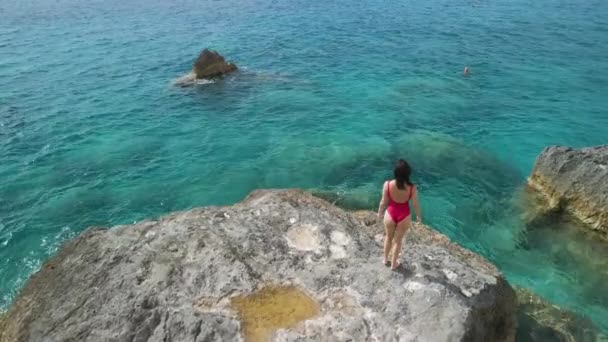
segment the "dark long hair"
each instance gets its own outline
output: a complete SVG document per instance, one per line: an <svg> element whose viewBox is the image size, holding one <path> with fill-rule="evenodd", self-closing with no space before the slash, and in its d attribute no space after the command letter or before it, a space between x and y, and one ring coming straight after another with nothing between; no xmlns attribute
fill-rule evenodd
<svg viewBox="0 0 608 342"><path fill-rule="evenodd" d="M405 184L410 186L414 185L410 182L411 168L407 162L403 159L399 159L395 164L394 171L394 175L396 183L398 189L405 189Z"/></svg>

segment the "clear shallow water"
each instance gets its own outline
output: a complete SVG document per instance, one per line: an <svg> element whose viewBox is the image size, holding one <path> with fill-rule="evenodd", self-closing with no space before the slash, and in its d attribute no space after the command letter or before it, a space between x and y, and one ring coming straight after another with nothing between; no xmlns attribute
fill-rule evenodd
<svg viewBox="0 0 608 342"><path fill-rule="evenodd" d="M530 288L555 303L589 317L608 332L608 249L567 225L525 230L517 209L518 195L538 153L548 144L582 146L606 143L608 132L608 23L608 3L597 0L565 1L464 1L460 0L339 2L282 1L121 1L30 0L0 4L0 306L6 307L29 274L64 241L89 226L127 223L195 206L235 203L255 188L300 187L339 194L347 207L375 208L383 179L389 178L392 159L406 157L413 164L422 197L425 220L460 243L492 259L513 283ZM213 47L241 66L242 71L221 81L188 89L174 88L170 82L189 70L192 60L203 47ZM461 77L464 65L471 66L471 78Z"/></svg>

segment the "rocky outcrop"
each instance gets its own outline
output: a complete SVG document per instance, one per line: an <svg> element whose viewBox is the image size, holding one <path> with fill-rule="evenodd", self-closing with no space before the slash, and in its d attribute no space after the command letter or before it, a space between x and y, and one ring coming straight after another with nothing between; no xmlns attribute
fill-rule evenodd
<svg viewBox="0 0 608 342"><path fill-rule="evenodd" d="M193 73L197 79L208 79L221 76L237 70L236 64L226 62L223 56L216 52L208 49L204 49L193 64Z"/></svg>
<svg viewBox="0 0 608 342"><path fill-rule="evenodd" d="M599 233L602 238L608 240L608 145L589 148L577 149L554 146L546 148L537 159L532 174L529 179L529 185L543 195L544 201L544 206L541 210L540 216L553 215L565 211L580 219L590 229Z"/></svg>
<svg viewBox="0 0 608 342"><path fill-rule="evenodd" d="M381 263L382 228L371 212L350 213L301 191L255 191L244 201L231 207L212 207L177 213L156 220L110 229L90 229L68 243L30 279L9 310L0 328L0 341L232 341L243 337L249 341L273 340L282 341L300 340L305 336L312 340L329 341L513 341L515 337L516 296L513 290L494 266L483 258L451 242L443 235L420 224L408 233L403 255L404 267L393 273Z"/></svg>
<svg viewBox="0 0 608 342"><path fill-rule="evenodd" d="M213 79L226 75L237 70L236 65L225 61L224 57L217 52L206 49L204 49L200 54L193 64L192 71L173 80L171 83L176 86L186 87L198 84L204 84L213 83Z"/></svg>

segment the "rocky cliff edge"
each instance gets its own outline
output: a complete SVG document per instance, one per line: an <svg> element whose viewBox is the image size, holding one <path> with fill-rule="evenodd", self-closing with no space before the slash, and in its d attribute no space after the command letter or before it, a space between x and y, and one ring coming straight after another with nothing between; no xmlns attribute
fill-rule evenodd
<svg viewBox="0 0 608 342"><path fill-rule="evenodd" d="M345 341L513 341L515 336L516 297L513 290L493 265L478 255L451 242L443 235L425 226L417 225L407 235L402 259L405 267L394 273L381 262L382 228L371 212L349 213L307 193L296 190L278 191L263 190L254 192L242 202L230 207L211 207L176 213L151 221L108 229L89 229L67 244L30 279L0 323L0 341L221 341L236 340L255 341L272 340L279 341L308 340Z"/></svg>

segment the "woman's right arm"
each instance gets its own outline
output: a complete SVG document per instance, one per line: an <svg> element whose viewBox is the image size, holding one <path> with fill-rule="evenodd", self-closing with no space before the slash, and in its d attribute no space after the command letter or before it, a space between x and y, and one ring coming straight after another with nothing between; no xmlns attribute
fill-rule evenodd
<svg viewBox="0 0 608 342"><path fill-rule="evenodd" d="M417 223L422 224L422 220L421 211L419 203L417 187L415 186L414 185L412 200L413 205L416 216Z"/></svg>
<svg viewBox="0 0 608 342"><path fill-rule="evenodd" d="M386 188L388 185L386 181L383 185L382 191L382 195L378 210L378 219L382 219L382 217L388 203L388 200L386 194Z"/></svg>

